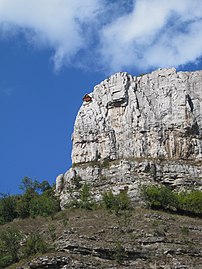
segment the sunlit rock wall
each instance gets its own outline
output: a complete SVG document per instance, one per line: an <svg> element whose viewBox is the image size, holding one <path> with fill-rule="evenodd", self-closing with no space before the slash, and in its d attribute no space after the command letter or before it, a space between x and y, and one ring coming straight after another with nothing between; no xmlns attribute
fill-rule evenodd
<svg viewBox="0 0 202 269"><path fill-rule="evenodd" d="M111 189L116 192L126 188L134 203L140 201L140 186L152 182L158 182L169 185L174 188L201 187L202 173L202 71L190 72L178 72L173 68L158 70L144 76L134 77L126 73L118 73L105 80L95 87L93 92L89 94L92 98L92 102L83 102L76 119L72 139L73 143L72 158L72 168L64 174L57 177L57 191L60 195L63 206L72 195L78 196L77 184L80 180L79 186L86 182L90 185L96 198L100 198L102 192Z"/></svg>

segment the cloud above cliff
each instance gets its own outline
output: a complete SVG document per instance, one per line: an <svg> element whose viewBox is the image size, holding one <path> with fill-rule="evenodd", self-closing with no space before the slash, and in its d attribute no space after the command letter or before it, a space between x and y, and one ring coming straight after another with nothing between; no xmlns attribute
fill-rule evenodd
<svg viewBox="0 0 202 269"><path fill-rule="evenodd" d="M53 60L56 69L60 69L61 65L70 63L74 57L76 55L82 50L87 49L89 45L89 38L90 32L96 23L98 14L101 10L100 0L86 0L82 1L74 0L8 0L0 0L0 23L1 37L24 35L29 43L39 48L50 48L53 52Z"/></svg>
<svg viewBox="0 0 202 269"><path fill-rule="evenodd" d="M104 58L106 63L110 64L110 69L121 69L125 67L130 67L137 66L143 70L153 67L160 67L177 66L196 61L202 54L202 1L198 0L169 0L138 0L133 2L132 11L119 17L113 22L105 26L102 30L102 45L100 51Z"/></svg>
<svg viewBox="0 0 202 269"><path fill-rule="evenodd" d="M202 0L135 0L129 0L126 5L124 0L115 1L103 0L15 0L0 0L0 38L21 36L25 37L28 44L40 49L47 49L51 50L52 59L56 70L59 70L64 65L68 66L77 65L103 69L111 71L116 71L126 69L134 69L147 70L151 68L166 67L173 66L177 67L192 62L196 62L202 55Z"/></svg>

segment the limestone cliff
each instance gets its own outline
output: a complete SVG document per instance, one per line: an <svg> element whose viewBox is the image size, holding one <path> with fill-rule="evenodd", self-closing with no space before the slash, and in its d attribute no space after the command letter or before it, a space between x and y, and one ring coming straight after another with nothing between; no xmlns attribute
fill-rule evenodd
<svg viewBox="0 0 202 269"><path fill-rule="evenodd" d="M95 198L99 199L102 192L111 189L116 193L122 189L126 188L133 201L139 201L139 191L141 185L151 182L157 182L170 185L174 188L201 188L202 182L202 71L188 72L177 72L173 69L161 69L145 75L137 77L132 76L127 73L118 73L110 77L94 87L94 91L88 94L93 98L90 102L84 101L78 113L74 127L74 132L72 138L73 143L72 158L72 168L63 175L58 176L56 186L61 199L62 206L69 200L72 195L77 196L78 186L85 182L91 185Z"/></svg>

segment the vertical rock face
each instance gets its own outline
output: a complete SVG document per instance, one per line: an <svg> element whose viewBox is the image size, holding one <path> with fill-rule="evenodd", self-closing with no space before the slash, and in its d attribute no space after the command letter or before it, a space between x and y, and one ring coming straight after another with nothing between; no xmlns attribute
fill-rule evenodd
<svg viewBox="0 0 202 269"><path fill-rule="evenodd" d="M105 80L95 87L93 92L89 94L93 100L89 102L84 101L79 111L74 125L72 159L72 168L64 174L57 177L57 191L60 195L62 206L68 201L70 194L69 190L75 189L77 184L86 182L90 184L95 195L98 200L102 192L111 189L116 193L126 187L134 202L139 200L139 190L141 185L150 182L160 182L164 184L169 184L176 188L182 188L191 186L200 187L202 178L202 71L190 72L178 72L174 68L158 70L144 76L134 77L126 73L118 73Z"/></svg>

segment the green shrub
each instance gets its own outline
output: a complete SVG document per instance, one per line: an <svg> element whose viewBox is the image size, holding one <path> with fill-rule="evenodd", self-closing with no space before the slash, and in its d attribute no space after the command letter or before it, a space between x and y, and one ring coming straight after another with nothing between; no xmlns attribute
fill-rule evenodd
<svg viewBox="0 0 202 269"><path fill-rule="evenodd" d="M171 189L168 188L164 186L159 187L157 186L148 186L143 189L143 193L147 203L152 209L156 209L173 210L177 208L178 206L178 201L175 193L172 192Z"/></svg>
<svg viewBox="0 0 202 269"><path fill-rule="evenodd" d="M90 188L88 184L85 183L82 188L80 192L80 199L78 205L79 209L80 208L91 210L94 208L95 202L92 196L92 193L90 192Z"/></svg>
<svg viewBox="0 0 202 269"><path fill-rule="evenodd" d="M81 202L85 204L86 203L88 203L91 199L90 200L91 196L90 189L88 185L88 184L85 183L82 188L80 192L80 198Z"/></svg>
<svg viewBox="0 0 202 269"><path fill-rule="evenodd" d="M186 226L182 226L181 228L181 232L184 236L188 236L189 232L189 228Z"/></svg>
<svg viewBox="0 0 202 269"><path fill-rule="evenodd" d="M187 192L183 192L178 194L179 207L179 211L180 210L188 212L195 214L202 215L202 192L198 190L193 190L195 191Z"/></svg>
<svg viewBox="0 0 202 269"><path fill-rule="evenodd" d="M53 242L56 238L56 226L53 224L49 224L48 226L48 230L51 238Z"/></svg>
<svg viewBox="0 0 202 269"><path fill-rule="evenodd" d="M113 194L111 190L108 192L103 193L102 198L103 204L106 209L114 209L112 208L117 207L117 199L115 195Z"/></svg>
<svg viewBox="0 0 202 269"><path fill-rule="evenodd" d="M42 237L38 234L33 233L31 234L30 234L25 243L22 250L23 254L23 256L28 257L32 255L34 255L38 253L42 253L42 254L47 252L48 250L48 245Z"/></svg>
<svg viewBox="0 0 202 269"><path fill-rule="evenodd" d="M17 217L17 215L16 206L18 197L16 196L10 195L10 196L5 194L1 194L0 201L0 224L4 224L4 223L12 221L13 219Z"/></svg>
<svg viewBox="0 0 202 269"><path fill-rule="evenodd" d="M77 175L77 177L76 175L72 181L73 185L74 185L74 189L77 190L79 190L82 186L81 180L82 180L80 176Z"/></svg>
<svg viewBox="0 0 202 269"><path fill-rule="evenodd" d="M121 191L119 195L118 193L117 199L118 197L119 206L120 210L127 210L131 209L131 201L126 190L122 191Z"/></svg>
<svg viewBox="0 0 202 269"><path fill-rule="evenodd" d="M118 242L120 241L116 242L116 245L114 251L113 258L119 265L123 264L123 262L126 257L125 250L120 242Z"/></svg>
<svg viewBox="0 0 202 269"><path fill-rule="evenodd" d="M0 253L0 268L4 268L10 265L11 264L12 264L11 256L9 255L4 255Z"/></svg>
<svg viewBox="0 0 202 269"><path fill-rule="evenodd" d="M23 238L23 236L21 232L15 229L7 228L9 229L1 231L0 236L0 244L1 262L4 263L13 263L19 261L19 258L20 244Z"/></svg>
<svg viewBox="0 0 202 269"><path fill-rule="evenodd" d="M78 208L90 210L94 209L95 205L95 202L92 196L92 193L90 192L90 188L88 184L86 183L85 183L80 190L79 195L79 199L74 199L65 206L68 208Z"/></svg>
<svg viewBox="0 0 202 269"><path fill-rule="evenodd" d="M0 224L5 224L3 223L9 222L18 217L21 218L34 217L39 215L42 216L48 216L54 214L60 210L60 206L59 199L55 196L54 189L47 181L42 181L41 183L35 180L34 181L30 178L26 177L22 181L21 186L20 184L20 189L24 191L24 193L20 195L10 195L0 194Z"/></svg>
<svg viewBox="0 0 202 269"><path fill-rule="evenodd" d="M26 218L30 216L30 204L32 200L36 194L34 193L27 192L25 193L24 194L20 196L19 200L17 202L16 209L19 217L22 218Z"/></svg>
<svg viewBox="0 0 202 269"><path fill-rule="evenodd" d="M59 211L60 209L59 201L49 190L48 193L44 192L43 194L39 195L35 195L31 201L30 202L30 206L29 213L31 217L34 217L39 215L42 216L48 216L53 214Z"/></svg>
<svg viewBox="0 0 202 269"><path fill-rule="evenodd" d="M115 211L116 214L118 214L120 210L129 210L131 207L131 202L129 197L128 196L127 191L121 191L118 195L114 195L111 190L108 192L103 193L102 198L102 203L104 207L105 208L110 210Z"/></svg>
<svg viewBox="0 0 202 269"><path fill-rule="evenodd" d="M189 191L185 191L180 193L176 193L174 192L170 189L166 187L162 186L161 187L157 186L148 186L143 188L143 195L147 204L153 209L161 209L165 210L176 211L180 213L191 215L202 215L202 192L198 190Z"/></svg>
<svg viewBox="0 0 202 269"><path fill-rule="evenodd" d="M21 195L17 203L17 212L19 217L21 218L25 218L30 216L33 217L40 215L41 216L48 216L53 214L59 211L60 209L59 199L54 195L54 191L46 181L44 181L40 183L36 181L32 184L29 179L28 183L26 179L26 184L30 187L24 187L25 191L25 193ZM38 193L36 190L37 188L39 191Z"/></svg>

